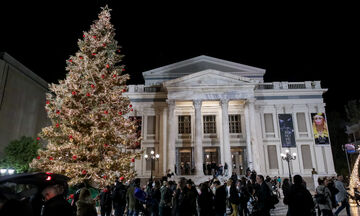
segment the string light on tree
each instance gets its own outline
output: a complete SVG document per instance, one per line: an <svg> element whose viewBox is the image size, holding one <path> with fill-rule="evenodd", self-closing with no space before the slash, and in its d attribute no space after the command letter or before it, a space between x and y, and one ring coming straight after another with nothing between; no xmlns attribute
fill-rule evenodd
<svg viewBox="0 0 360 216"><path fill-rule="evenodd" d="M126 135L135 133L137 125L135 120L128 119L127 114L133 110L128 97L123 95L129 75L123 74L124 66L119 64L123 56L120 53L120 49L115 38L115 30L110 22L110 10L107 6L99 13L99 19L95 21L88 32L84 32L82 37L78 40L79 51L67 59L67 74L65 80L60 80L58 84L51 84L49 88L51 92L47 93L45 107L49 117L53 123L52 126L43 128L40 137L48 142L46 149L38 151L38 157L34 159L30 165L34 169L62 174L70 177L70 185L81 183L86 180L96 187L102 187L112 184L119 175L129 179L135 177L134 162L142 153L128 148L138 146L141 138L136 136L129 137Z"/></svg>

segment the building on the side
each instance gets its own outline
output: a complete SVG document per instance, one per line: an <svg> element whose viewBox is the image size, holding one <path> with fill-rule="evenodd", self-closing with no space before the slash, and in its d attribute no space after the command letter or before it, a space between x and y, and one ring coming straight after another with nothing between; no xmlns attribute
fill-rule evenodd
<svg viewBox="0 0 360 216"><path fill-rule="evenodd" d="M45 94L48 90L48 83L34 73L12 57L6 53L0 53L0 159L3 154L4 148L12 141L18 139L22 136L36 137L43 127L47 126L50 122L47 116L44 105L45 103Z"/></svg>
<svg viewBox="0 0 360 216"><path fill-rule="evenodd" d="M213 161L218 165L228 165L230 173L233 171L240 175L245 174L247 167L264 175L289 177L288 163L279 156L288 150L290 154L296 153L296 159L290 162L291 173L309 177L313 168L321 175L336 175L334 165L325 115L325 104L323 100L323 94L328 90L322 88L319 81L291 82L280 82L264 83L265 69L253 67L207 56L200 56L151 70L142 73L146 84L140 85L129 85L127 94L132 102L134 110L130 115L135 116L140 120L143 140L140 147L148 154L152 151L160 155L159 160L147 160L143 157L135 161L135 168L139 176L145 178L149 177L153 166L152 175L159 177L163 176L169 169L179 175L201 176L208 174L207 169Z"/></svg>

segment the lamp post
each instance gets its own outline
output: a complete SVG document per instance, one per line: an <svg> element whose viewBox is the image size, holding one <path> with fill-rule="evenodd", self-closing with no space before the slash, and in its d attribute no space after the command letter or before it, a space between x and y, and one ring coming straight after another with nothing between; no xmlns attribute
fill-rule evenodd
<svg viewBox="0 0 360 216"><path fill-rule="evenodd" d="M294 153L291 154L293 155L290 154L288 149L284 151L286 152L285 153L281 153L281 157L283 161L284 160L287 161L288 165L289 173L289 178L291 184L292 182L292 180L290 166L290 162L291 160L295 160L296 159L296 155L295 151Z"/></svg>
<svg viewBox="0 0 360 216"><path fill-rule="evenodd" d="M146 160L150 160L151 166L151 179L150 177L151 181L153 179L152 175L153 165L153 159L154 161L159 159L160 155L158 154L154 154L156 153L152 150L150 153L150 155L146 154L145 153L144 157Z"/></svg>

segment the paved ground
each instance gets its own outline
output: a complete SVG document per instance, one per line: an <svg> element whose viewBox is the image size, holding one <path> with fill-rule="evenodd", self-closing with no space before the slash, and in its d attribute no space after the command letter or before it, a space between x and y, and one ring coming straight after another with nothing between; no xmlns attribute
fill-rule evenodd
<svg viewBox="0 0 360 216"><path fill-rule="evenodd" d="M288 207L287 206L283 204L283 199L280 199L279 203L277 204L275 209L271 211L271 215L274 216L286 216L287 211ZM351 204L351 216L360 216L360 207L356 207L358 206L355 204ZM347 216L345 208L339 215L343 216Z"/></svg>

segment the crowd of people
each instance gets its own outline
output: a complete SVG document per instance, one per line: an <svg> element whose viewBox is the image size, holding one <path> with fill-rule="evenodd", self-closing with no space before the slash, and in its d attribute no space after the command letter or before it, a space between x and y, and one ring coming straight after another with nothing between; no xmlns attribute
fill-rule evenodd
<svg viewBox="0 0 360 216"><path fill-rule="evenodd" d="M295 175L292 183L287 178L282 181L280 177L272 177L259 175L254 171L247 170L247 174L240 178L234 173L228 178L218 178L214 175L212 179L197 185L191 180L182 177L176 182L171 174L160 179L151 179L143 186L140 179L126 180L121 176L113 185L106 186L94 199L87 187L80 187L75 194L65 196L68 189L58 185L51 185L42 190L41 195L44 202L38 206L35 198L30 200L33 214L28 211L29 215L54 216L60 215L79 216L97 216L96 202L99 202L101 216L135 216L139 215L154 216L222 216L226 215L237 216L269 216L271 211L279 201L280 195L278 188L282 188L284 204L288 206L287 216L312 216L317 214L325 216L332 215L337 215L345 208L348 216L350 212L349 200L342 175L335 178L318 178L319 185L316 189L315 196L312 196L306 187L306 183L300 175Z"/></svg>

